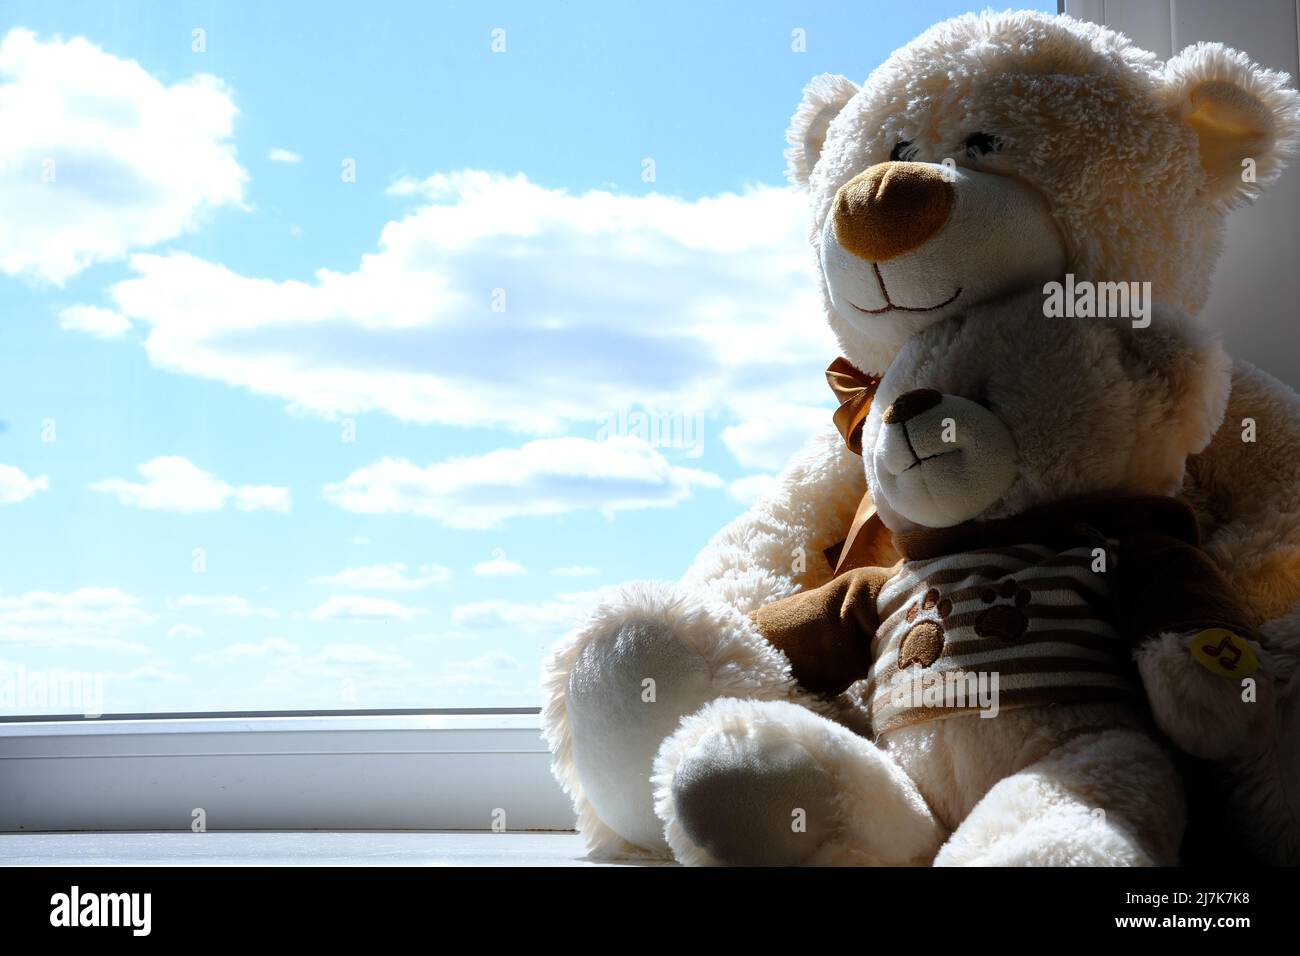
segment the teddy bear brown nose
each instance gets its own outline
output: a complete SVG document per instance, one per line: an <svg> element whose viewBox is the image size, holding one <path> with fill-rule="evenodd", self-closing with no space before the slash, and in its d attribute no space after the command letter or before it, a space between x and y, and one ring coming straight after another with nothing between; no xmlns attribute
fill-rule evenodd
<svg viewBox="0 0 1300 956"><path fill-rule="evenodd" d="M948 219L955 201L955 188L945 180L940 166L924 163L889 161L872 166L839 188L834 205L834 231L841 247L859 257L872 262L884 262L918 247L937 232Z"/></svg>
<svg viewBox="0 0 1300 956"><path fill-rule="evenodd" d="M942 399L941 393L928 387L908 391L898 396L884 411L882 419L885 424L902 424L919 414L939 404Z"/></svg>

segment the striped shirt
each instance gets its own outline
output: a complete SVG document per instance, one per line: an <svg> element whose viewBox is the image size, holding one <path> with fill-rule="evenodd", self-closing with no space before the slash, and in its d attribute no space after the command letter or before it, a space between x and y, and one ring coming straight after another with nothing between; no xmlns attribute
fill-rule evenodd
<svg viewBox="0 0 1300 956"><path fill-rule="evenodd" d="M1027 543L967 551L904 562L880 591L876 602L880 625L871 646L872 663L864 694L876 734L918 723L989 709L987 695L995 689L995 707L1003 709L1079 700L1129 697L1139 690L1131 661L1132 639L1121 635L1114 622L1108 573L1112 555L1099 562L1093 544L1081 544L1062 550L1043 544Z"/></svg>

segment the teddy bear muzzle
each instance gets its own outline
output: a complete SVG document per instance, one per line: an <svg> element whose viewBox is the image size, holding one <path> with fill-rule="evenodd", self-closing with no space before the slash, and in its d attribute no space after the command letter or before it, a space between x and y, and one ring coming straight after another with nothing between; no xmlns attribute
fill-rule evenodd
<svg viewBox="0 0 1300 956"><path fill-rule="evenodd" d="M841 247L862 259L878 263L893 259L921 246L941 229L948 220L955 202L955 188L945 177L940 166L924 163L891 161L873 165L839 188L834 205L834 230Z"/></svg>
<svg viewBox="0 0 1300 956"><path fill-rule="evenodd" d="M1007 426L992 411L969 399L930 388L919 388L902 391L883 411L873 450L874 490L883 505L917 525L935 528L948 527L979 516L1011 487L1018 474L1016 445Z"/></svg>

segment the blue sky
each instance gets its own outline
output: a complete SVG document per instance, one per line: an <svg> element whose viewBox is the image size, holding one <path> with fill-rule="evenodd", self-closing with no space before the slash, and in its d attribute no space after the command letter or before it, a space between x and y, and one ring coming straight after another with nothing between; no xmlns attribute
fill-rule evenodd
<svg viewBox="0 0 1300 956"><path fill-rule="evenodd" d="M783 185L783 132L805 81L828 70L860 80L891 51L932 23L978 4L716 4L663 3L636 14L600 4L381 4L324 14L313 3L7 3L0 17L0 199L8 234L0 240L0 302L8 330L0 377L0 712L68 711L65 700L39 701L41 681L62 672L100 675L105 711L533 705L542 655L600 588L637 578L674 578L826 414L821 370L834 354L811 285L800 198ZM638 412L689 440L647 442ZM792 51L792 30L806 30L806 52ZM505 52L492 52L493 29L504 31Z"/></svg>

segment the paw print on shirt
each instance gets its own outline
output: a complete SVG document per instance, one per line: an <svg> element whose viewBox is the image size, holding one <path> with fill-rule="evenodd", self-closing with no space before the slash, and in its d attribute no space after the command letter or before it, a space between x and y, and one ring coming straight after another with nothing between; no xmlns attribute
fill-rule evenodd
<svg viewBox="0 0 1300 956"><path fill-rule="evenodd" d="M945 643L945 623L952 609L952 602L947 598L941 598L938 590L931 587L920 601L912 604L906 614L906 621L912 625L900 643L898 665L900 671L914 664L929 667L940 657ZM917 620L927 612L933 612L933 617Z"/></svg>
<svg viewBox="0 0 1300 956"><path fill-rule="evenodd" d="M1005 641L1015 641L1022 637L1028 629L1029 621L1023 610L1032 597L1030 591L1009 578L996 587L986 587L981 591L980 600L987 605L992 605L982 611L975 620L974 629L980 637L995 637ZM1009 603L997 603L1000 599Z"/></svg>

